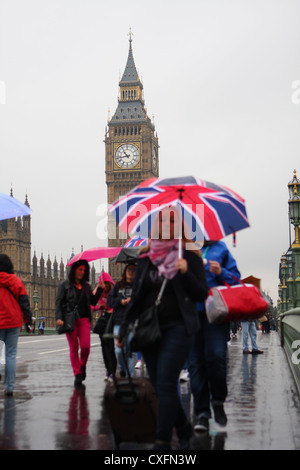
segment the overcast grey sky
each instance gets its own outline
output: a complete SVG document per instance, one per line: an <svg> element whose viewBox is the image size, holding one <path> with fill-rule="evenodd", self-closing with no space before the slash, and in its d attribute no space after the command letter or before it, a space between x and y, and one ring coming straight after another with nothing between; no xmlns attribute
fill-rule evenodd
<svg viewBox="0 0 300 470"><path fill-rule="evenodd" d="M27 192L32 210L32 249L41 255L67 259L74 247L75 252L102 244L95 231L100 218L95 215L98 205L106 202L104 134L109 108L113 114L117 106L119 76L124 70L128 53L128 30L132 27L134 56L137 69L143 79L146 105L150 116L154 114L160 145L160 176L193 175L230 187L245 198L251 227L237 234L237 247L233 249L231 236L225 240L235 256L243 277L252 274L262 279L262 286L277 301L278 265L281 254L288 248L287 186L296 167L300 179L300 95L295 88L300 77L300 0L176 0L150 1L134 0L109 2L100 0L0 0L0 104L0 192L9 193L12 182L15 197L23 201ZM3 85L7 91L3 100Z"/></svg>

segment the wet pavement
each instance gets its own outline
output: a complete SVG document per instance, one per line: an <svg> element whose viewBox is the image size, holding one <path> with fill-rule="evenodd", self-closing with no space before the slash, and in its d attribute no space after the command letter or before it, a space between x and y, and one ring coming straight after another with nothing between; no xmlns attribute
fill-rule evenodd
<svg viewBox="0 0 300 470"><path fill-rule="evenodd" d="M99 340L92 333L92 347L87 369L87 377L84 387L75 390L68 354L68 349L65 338L47 336L41 337L22 337L19 342L16 389L13 397L5 397L3 391L3 376L0 385L0 450L111 450L115 448L109 421L102 403L105 385L104 376L105 372L101 356ZM258 345L265 353L258 356L242 354L241 341L241 333L233 339L228 347L228 396L225 406L229 424L223 428L210 420L210 433L192 439L192 450L291 450L300 449L300 402L296 387L277 333L273 331L268 335L263 335L258 331ZM181 395L186 411L192 415L193 405L188 381L180 385ZM135 450L150 449L152 445L142 446L133 443L121 445L121 450ZM176 437L172 445L176 448Z"/></svg>

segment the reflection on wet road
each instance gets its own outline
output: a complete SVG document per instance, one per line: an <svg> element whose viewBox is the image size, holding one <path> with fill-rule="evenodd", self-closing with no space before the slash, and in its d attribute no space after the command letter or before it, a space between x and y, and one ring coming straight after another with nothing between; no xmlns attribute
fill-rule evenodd
<svg viewBox="0 0 300 470"><path fill-rule="evenodd" d="M87 377L84 388L74 389L67 344L65 338L51 337L21 337L18 352L17 383L14 396L5 398L3 392L3 379L0 383L0 449L31 449L38 450L83 449L114 450L114 442L108 418L102 405L102 399L105 385L104 369L97 337L92 335L92 347L87 369ZM258 345L265 353L259 356L243 355L240 335L232 340L228 348L228 396L225 406L229 423L223 428L210 419L210 433L193 437L192 448L197 450L278 449L300 449L300 412L299 397L276 332L264 336L258 331ZM180 387L181 398L187 412L192 415L193 403L188 382L183 382ZM140 447L136 444L124 444L120 449L150 449L152 445ZM176 448L176 439L174 435L174 448Z"/></svg>

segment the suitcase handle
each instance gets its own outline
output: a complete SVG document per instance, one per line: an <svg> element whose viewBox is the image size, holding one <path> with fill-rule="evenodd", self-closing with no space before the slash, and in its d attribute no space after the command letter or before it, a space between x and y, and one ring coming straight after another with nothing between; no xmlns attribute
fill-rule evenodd
<svg viewBox="0 0 300 470"><path fill-rule="evenodd" d="M117 400L122 404L131 404L136 403L139 399L139 393L137 390L133 390L121 391L118 389L117 388L114 392L114 396L116 400Z"/></svg>

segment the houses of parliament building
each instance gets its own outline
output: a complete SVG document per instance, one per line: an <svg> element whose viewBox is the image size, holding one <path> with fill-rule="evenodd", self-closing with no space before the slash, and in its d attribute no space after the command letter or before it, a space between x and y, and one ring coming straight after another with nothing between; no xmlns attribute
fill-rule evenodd
<svg viewBox="0 0 300 470"><path fill-rule="evenodd" d="M139 77L134 61L132 43L132 35L130 31L129 38L129 51L126 66L119 84L119 94L117 107L115 112L109 120L105 132L105 169L107 189L107 200L108 206L144 180L151 177L159 177L159 148L158 139L154 124L149 117L145 106L143 85ZM21 278L29 295L32 311L38 312L38 317L45 317L46 327L55 327L55 300L59 283L67 278L68 271L62 260L44 259L43 254L38 261L35 253L31 255L31 215L22 217L0 221L0 252L8 255L14 264L15 274ZM114 263L109 263L109 271L115 281L120 277L122 268ZM120 238L111 238L108 230L108 246L122 246L124 240ZM94 266L91 266L91 286L95 285L96 277ZM29 206L27 195L24 202Z"/></svg>

